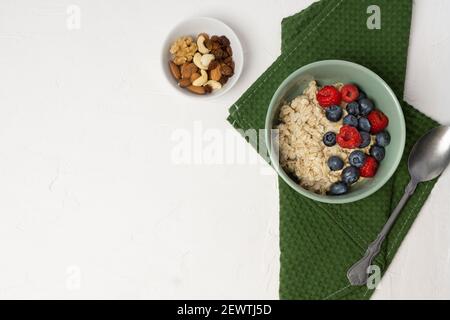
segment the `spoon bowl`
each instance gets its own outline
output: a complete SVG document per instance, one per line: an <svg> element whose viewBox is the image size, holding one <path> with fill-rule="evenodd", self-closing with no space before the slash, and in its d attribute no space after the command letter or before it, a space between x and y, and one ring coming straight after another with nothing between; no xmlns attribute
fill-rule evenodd
<svg viewBox="0 0 450 320"><path fill-rule="evenodd" d="M450 162L450 126L442 126L434 129L429 132L416 143L411 152L409 158L408 165L411 178L417 182L422 182L434 179L441 174Z"/></svg>

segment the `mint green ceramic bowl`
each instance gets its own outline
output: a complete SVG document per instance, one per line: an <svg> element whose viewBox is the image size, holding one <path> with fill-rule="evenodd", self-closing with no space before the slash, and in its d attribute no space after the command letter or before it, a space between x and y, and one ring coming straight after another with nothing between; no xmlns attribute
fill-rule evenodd
<svg viewBox="0 0 450 320"><path fill-rule="evenodd" d="M392 177L400 162L404 149L406 134L404 115L398 100L390 87L377 74L362 66L351 62L336 60L326 60L309 64L295 71L283 82L275 93L271 101L266 118L266 141L272 164L285 182L302 195L320 202L339 204L353 202L367 197L382 187ZM339 196L320 195L305 189L292 179L279 165L277 149L272 129L276 127L278 123L279 110L283 103L291 100L301 94L311 80L315 80L321 85L332 84L337 82L357 84L374 102L377 108L384 112L389 118L389 125L387 129L391 135L391 143L386 149L386 156L380 165L376 176L371 179L364 179L353 186L348 194Z"/></svg>

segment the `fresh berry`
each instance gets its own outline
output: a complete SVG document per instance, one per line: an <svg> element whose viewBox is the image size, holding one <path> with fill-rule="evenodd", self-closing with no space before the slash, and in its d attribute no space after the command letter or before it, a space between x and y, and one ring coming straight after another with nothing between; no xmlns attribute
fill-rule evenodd
<svg viewBox="0 0 450 320"><path fill-rule="evenodd" d="M357 99L359 95L359 91L357 87L355 85L351 84L347 84L343 86L341 90L342 100L348 103L350 103L356 100L358 100Z"/></svg>
<svg viewBox="0 0 450 320"><path fill-rule="evenodd" d="M342 127L341 127L340 131L336 138L337 143L343 148L353 149L359 147L360 143L361 145L362 140L361 136L359 132L356 128L351 126L346 125Z"/></svg>
<svg viewBox="0 0 450 320"><path fill-rule="evenodd" d="M378 162L380 162L384 159L385 155L385 148L381 146L377 145L375 145L371 147L369 153L370 151L370 155L375 158Z"/></svg>
<svg viewBox="0 0 450 320"><path fill-rule="evenodd" d="M358 120L354 115L348 114L350 115L345 116L343 120L343 124L346 125L348 125L354 127L358 127Z"/></svg>
<svg viewBox="0 0 450 320"><path fill-rule="evenodd" d="M360 107L358 102L354 101L354 102L349 103L346 107L347 112L352 115L357 116L359 115L360 111Z"/></svg>
<svg viewBox="0 0 450 320"><path fill-rule="evenodd" d="M382 112L378 110L373 110L367 117L371 125L371 132L372 134L376 134L382 131L388 126L389 122L389 120L387 116Z"/></svg>
<svg viewBox="0 0 450 320"><path fill-rule="evenodd" d="M370 156L367 156L364 164L360 169L360 173L361 177L365 177L367 178L374 177L377 171L378 167L378 163L376 159Z"/></svg>
<svg viewBox="0 0 450 320"><path fill-rule="evenodd" d="M330 132L325 133L325 135L323 137L323 142L326 146L330 147L335 145L336 143L336 135L335 133L330 131Z"/></svg>
<svg viewBox="0 0 450 320"><path fill-rule="evenodd" d="M376 134L376 143L380 146L385 147L390 144L391 139L390 135L387 131L383 131Z"/></svg>
<svg viewBox="0 0 450 320"><path fill-rule="evenodd" d="M317 93L316 97L319 104L323 107L328 107L334 105L340 105L341 101L341 94L335 87L331 86L325 86Z"/></svg>
<svg viewBox="0 0 450 320"><path fill-rule="evenodd" d="M360 113L362 116L366 116L374 109L374 105L372 101L366 98L359 100L360 108Z"/></svg>
<svg viewBox="0 0 450 320"><path fill-rule="evenodd" d="M360 131L360 133L362 140L361 145L360 143L359 148L364 148L368 146L371 142L371 136L368 132Z"/></svg>
<svg viewBox="0 0 450 320"><path fill-rule="evenodd" d="M342 195L347 193L349 189L347 184L343 182L336 182L330 186L330 188L328 192L329 195Z"/></svg>
<svg viewBox="0 0 450 320"><path fill-rule="evenodd" d="M369 121L366 117L360 117L358 120L358 127L360 131L369 132L370 132L371 128L371 125Z"/></svg>
<svg viewBox="0 0 450 320"><path fill-rule="evenodd" d="M353 166L349 166L342 171L341 177L342 181L348 185L350 185L356 183L360 177L360 174L359 169Z"/></svg>
<svg viewBox="0 0 450 320"><path fill-rule="evenodd" d="M341 170L344 166L344 162L340 157L336 156L332 156L328 159L327 163L331 171L336 171Z"/></svg>
<svg viewBox="0 0 450 320"><path fill-rule="evenodd" d="M363 99L367 98L367 96L365 92L360 90L359 91L359 95L357 100L359 101Z"/></svg>
<svg viewBox="0 0 450 320"><path fill-rule="evenodd" d="M358 168L362 167L365 161L366 157L365 153L359 150L354 150L349 156L349 163L353 166Z"/></svg>
<svg viewBox="0 0 450 320"><path fill-rule="evenodd" d="M342 108L340 106L336 105L332 105L332 106L326 108L326 117L329 121L333 122L337 122L342 118L343 112Z"/></svg>

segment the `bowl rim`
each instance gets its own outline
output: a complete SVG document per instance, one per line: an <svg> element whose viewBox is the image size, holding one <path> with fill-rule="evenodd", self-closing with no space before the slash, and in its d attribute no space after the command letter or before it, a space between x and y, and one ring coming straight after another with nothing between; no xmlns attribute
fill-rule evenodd
<svg viewBox="0 0 450 320"><path fill-rule="evenodd" d="M168 85L172 88L172 90L185 97L199 101L212 100L219 98L230 90L238 81L242 73L245 60L244 52L241 41L235 31L223 21L216 18L204 16L192 16L177 23L167 34L163 42L163 46L161 52L161 67ZM241 58L241 64L236 65L233 76L233 82L225 86L214 94L199 96L178 87L173 83L170 80L166 72L165 68L167 68L167 43L170 47L170 38L173 32L181 26L193 20L206 20L220 25L236 38L236 42L233 46L233 57L237 52Z"/></svg>
<svg viewBox="0 0 450 320"><path fill-rule="evenodd" d="M366 198L379 190L393 175L397 169L404 153L406 138L406 124L402 108L396 95L387 83L377 74L368 68L359 64L353 62L342 60L331 59L329 60L322 60L307 64L299 68L290 74L279 86L273 95L266 114L265 125L265 141L271 164L275 169L278 174L289 186L302 195L313 200L324 203L337 204L351 203ZM311 68L322 64L335 65L344 65L351 66L369 73L385 87L388 93L394 101L401 120L399 124L401 135L399 138L401 146L393 165L389 169L386 175L382 177L374 184L369 188L358 195L344 198L336 196L319 195L304 188L289 177L273 154L272 145L272 136L271 132L272 128L271 114L274 109L279 107L279 105L275 105L276 99L284 88L293 78Z"/></svg>

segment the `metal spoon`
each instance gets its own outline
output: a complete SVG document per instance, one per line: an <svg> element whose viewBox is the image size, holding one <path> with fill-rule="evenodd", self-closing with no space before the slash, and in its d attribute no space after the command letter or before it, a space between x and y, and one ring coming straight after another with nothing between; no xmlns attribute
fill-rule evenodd
<svg viewBox="0 0 450 320"><path fill-rule="evenodd" d="M411 151L408 162L408 167L411 179L405 190L404 194L397 206L391 215L376 239L369 246L363 258L354 264L347 272L347 277L352 285L359 286L366 284L368 279L368 269L379 252L382 244L387 235L394 224L402 209L417 187L418 183L428 181L436 178L443 172L450 162L450 126L441 126L430 131L418 140Z"/></svg>

